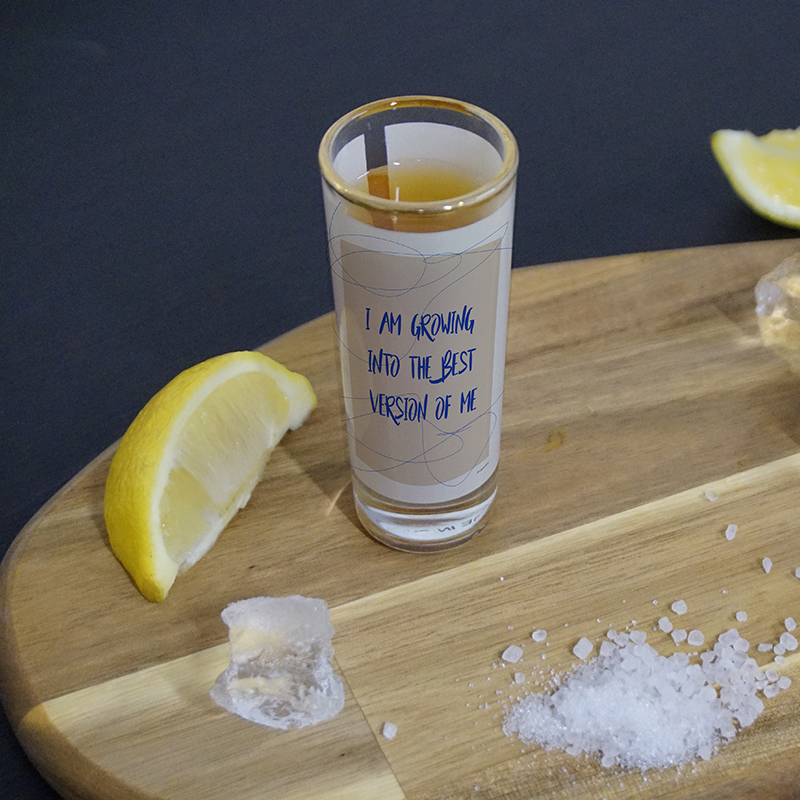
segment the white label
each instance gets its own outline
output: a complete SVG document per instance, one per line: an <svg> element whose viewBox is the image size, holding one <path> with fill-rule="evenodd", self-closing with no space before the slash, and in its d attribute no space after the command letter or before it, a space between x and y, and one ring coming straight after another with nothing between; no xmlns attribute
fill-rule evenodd
<svg viewBox="0 0 800 800"><path fill-rule="evenodd" d="M367 487L387 497L404 502L449 502L476 490L489 478L497 465L499 453L514 197L488 217L464 227L428 233L410 233L374 228L345 214L339 196L323 182L328 228L328 243L340 345L345 410L352 468Z"/></svg>

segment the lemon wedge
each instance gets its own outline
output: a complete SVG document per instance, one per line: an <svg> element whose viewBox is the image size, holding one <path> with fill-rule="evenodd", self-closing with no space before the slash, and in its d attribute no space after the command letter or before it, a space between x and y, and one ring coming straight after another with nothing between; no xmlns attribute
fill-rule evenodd
<svg viewBox="0 0 800 800"><path fill-rule="evenodd" d="M258 352L245 351L216 356L182 372L155 395L139 413L121 439L111 463L105 489L104 512L110 547L144 596L151 601L164 601L177 575L195 564L213 545L234 514L246 504L273 449L287 430L299 428L316 405L316 397L308 380Z"/></svg>
<svg viewBox="0 0 800 800"><path fill-rule="evenodd" d="M722 130L716 131L711 138L711 146L715 156L736 193L757 213L779 224L800 228L800 128L793 130L774 130L763 136L757 136L748 131Z"/></svg>

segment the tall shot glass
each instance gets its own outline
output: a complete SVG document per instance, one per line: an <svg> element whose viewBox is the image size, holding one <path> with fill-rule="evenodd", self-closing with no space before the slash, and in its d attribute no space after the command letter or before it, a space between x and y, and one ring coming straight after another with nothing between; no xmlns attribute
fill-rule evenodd
<svg viewBox="0 0 800 800"><path fill-rule="evenodd" d="M475 106L442 97L408 96L376 101L346 114L325 133L319 151L350 460L356 511L368 534L392 548L413 552L440 551L466 542L485 525L497 487L515 193L518 153L514 136L498 118Z"/></svg>

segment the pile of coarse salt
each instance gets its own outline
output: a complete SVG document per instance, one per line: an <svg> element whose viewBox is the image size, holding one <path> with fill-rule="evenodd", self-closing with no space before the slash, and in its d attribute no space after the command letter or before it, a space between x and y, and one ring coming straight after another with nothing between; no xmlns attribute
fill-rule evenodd
<svg viewBox="0 0 800 800"><path fill-rule="evenodd" d="M752 725L764 707L758 693L770 698L792 683L772 668L762 673L756 661L746 654L750 645L734 628L720 635L712 649L700 654L700 661L692 664L687 653L677 652L665 658L646 642L644 631L610 632L598 655L557 682L551 694L529 694L517 702L506 715L502 730L509 736L515 735L525 744L536 743L548 749L559 748L573 755L584 753L598 758L603 766L643 770L676 766L711 758L720 744L735 738L738 729Z"/></svg>

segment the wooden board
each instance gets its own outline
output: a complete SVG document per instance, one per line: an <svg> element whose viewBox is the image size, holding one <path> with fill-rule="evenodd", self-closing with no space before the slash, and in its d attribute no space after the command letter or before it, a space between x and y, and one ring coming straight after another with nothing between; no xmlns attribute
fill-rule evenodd
<svg viewBox="0 0 800 800"><path fill-rule="evenodd" d="M568 669L574 642L635 621L663 653L673 652L672 639L651 629L673 600L686 600L685 627L702 629L708 641L735 624L737 610L749 614L740 630L752 643L776 640L788 615L800 619L800 498L800 379L759 342L752 291L758 278L800 247L800 239L606 258L514 271L499 496L490 524L472 543L446 554L412 555L391 551L367 538L356 522L346 462L331 318L316 320L265 346L264 351L310 378L320 397L320 407L302 428L283 439L254 495L206 557L176 582L166 602L153 605L140 596L108 548L102 521L102 492L112 449L98 457L36 515L8 551L0 576L1 699L20 741L41 772L65 798L211 799L301 798L790 797L800 784L800 655L791 652L782 670L796 685L767 703L763 715L708 763L649 775L602 770L594 760L522 746L501 733L503 705L533 686L531 672ZM280 732L256 726L216 707L207 692L227 663L227 632L219 613L227 603L248 596L297 594L324 598L332 608L336 668L346 681L346 707L337 718L307 730ZM525 645L526 685L515 688L498 655L511 643ZM551 631L545 647L529 638L536 626ZM399 726L394 741L379 735L386 720ZM733 542L723 535L729 522L740 526ZM760 566L765 555L775 563L769 575Z"/></svg>

